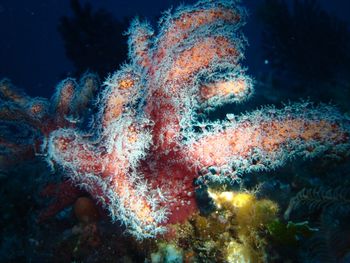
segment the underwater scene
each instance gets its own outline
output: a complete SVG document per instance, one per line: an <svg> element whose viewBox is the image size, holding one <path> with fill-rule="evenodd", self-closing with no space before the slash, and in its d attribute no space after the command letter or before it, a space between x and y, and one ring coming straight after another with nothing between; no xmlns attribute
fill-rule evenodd
<svg viewBox="0 0 350 263"><path fill-rule="evenodd" d="M350 263L350 1L304 0L149 0L106 0L102 1L84 0L1 0L0 8L0 149L0 262L118 262L175 263L216 262L239 263L281 262Z"/></svg>

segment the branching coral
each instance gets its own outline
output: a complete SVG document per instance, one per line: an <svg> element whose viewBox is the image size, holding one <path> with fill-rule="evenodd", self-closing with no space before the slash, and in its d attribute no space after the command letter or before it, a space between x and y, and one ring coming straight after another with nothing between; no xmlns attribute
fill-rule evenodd
<svg viewBox="0 0 350 263"><path fill-rule="evenodd" d="M46 152L46 141L52 131L61 127L79 127L79 122L84 122L84 118L88 118L89 108L92 99L96 94L99 84L98 77L90 73L86 73L81 79L79 83L70 78L64 80L57 86L56 91L50 101L43 98L32 98L28 96L20 90L15 88L10 80L4 79L0 83L0 163L2 168L15 163L24 158L31 158L36 155L40 155Z"/></svg>
<svg viewBox="0 0 350 263"><path fill-rule="evenodd" d="M219 122L199 122L200 112L210 111L223 104L246 101L253 92L252 81L239 64L246 41L239 31L247 13L233 1L219 0L215 1L203 0L192 6L183 6L172 12L166 12L160 22L160 30L156 34L149 24L135 20L129 31L129 62L104 82L106 87L96 102L99 110L88 132L79 128L74 117L81 100L89 97L80 95L84 89L77 93L72 80L66 80L59 86L51 104L56 108L54 118L42 119L37 127L45 126L41 148L46 151L48 161L61 167L74 184L85 190L108 210L113 221L119 219L136 238L153 237L166 231L167 224L180 222L188 218L196 209L193 180L211 170L215 170L216 174L210 173L212 179L219 179L225 176L243 174L253 171L268 170L281 166L291 157L300 156L304 158L322 154L337 156L346 153L349 148L349 121L330 105L313 106L306 102L291 104L280 110L269 107ZM1 118L5 121L31 123L29 119L7 114L3 108ZM13 101L10 110L20 107L21 102ZM5 139L2 146L9 148ZM26 110L21 108L21 114Z"/></svg>

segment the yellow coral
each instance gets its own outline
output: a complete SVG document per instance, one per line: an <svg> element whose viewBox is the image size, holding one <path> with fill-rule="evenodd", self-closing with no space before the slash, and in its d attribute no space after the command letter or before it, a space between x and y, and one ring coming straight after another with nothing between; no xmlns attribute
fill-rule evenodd
<svg viewBox="0 0 350 263"><path fill-rule="evenodd" d="M215 189L209 189L208 193L217 207L216 211L208 216L203 216L199 214L195 214L187 224L173 225L175 235L171 242L164 240L164 243L158 243L158 251L153 253L151 262L160 262L165 261L166 255L174 253L165 253L164 245L169 245L168 250L173 251L174 246L182 249L182 259L186 258L187 262L199 262L203 259L213 262L251 263L267 262L266 254L268 226L277 219L278 205L274 202L267 199L258 199L254 193L246 191L222 191Z"/></svg>
<svg viewBox="0 0 350 263"><path fill-rule="evenodd" d="M270 200L264 199L262 200L255 200L252 202L247 203L236 211L236 215L235 219L240 229L250 229L257 230L263 227L268 223L275 219L278 211L278 207L276 203Z"/></svg>
<svg viewBox="0 0 350 263"><path fill-rule="evenodd" d="M211 198L212 198L216 205L219 209L223 208L227 209L240 208L248 205L255 201L255 196L249 193L239 192L238 193L230 191L218 192L210 190L209 189L208 193Z"/></svg>
<svg viewBox="0 0 350 263"><path fill-rule="evenodd" d="M273 201L266 199L257 199L253 193L247 192L223 191L223 192L212 190L207 191L215 204L218 210L227 221L229 228L233 228L236 235L235 237L231 237L230 241L223 246L225 257L228 262L263 262L265 257L265 249L267 242L263 234L268 224L277 219L278 205Z"/></svg>
<svg viewBox="0 0 350 263"><path fill-rule="evenodd" d="M226 249L226 261L230 263L246 263L257 262L257 258L254 257L254 253L252 253L251 249L247 246L234 240L230 242L229 243Z"/></svg>

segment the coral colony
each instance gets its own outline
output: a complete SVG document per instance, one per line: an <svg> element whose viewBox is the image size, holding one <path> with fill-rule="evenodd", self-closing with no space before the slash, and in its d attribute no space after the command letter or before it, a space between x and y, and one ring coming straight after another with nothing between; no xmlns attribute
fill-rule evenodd
<svg viewBox="0 0 350 263"><path fill-rule="evenodd" d="M246 16L245 10L237 5L238 1L220 0L215 1L203 0L192 6L184 6L164 14L159 24L159 32L154 32L149 24L135 19L129 30L129 61L105 81L102 93L96 99L94 94L98 88L98 81L94 75L88 74L78 83L73 79L67 79L57 86L57 90L50 102L43 99L32 99L14 89L8 81L2 81L1 88L2 104L0 114L3 126L7 127L8 132L3 131L0 138L3 164L13 161L21 156L44 155L50 165L61 168L73 189L80 189L87 192L108 211L112 221L120 220L131 234L140 239L154 237L167 231L169 225L187 220L197 209L194 180L203 177L216 181L228 177L237 178L252 171L267 171L284 165L287 160L297 156L307 158L319 155L338 156L348 154L350 121L330 105L312 106L308 101L287 105L282 109L267 107L237 116L228 113L227 120L213 122L203 121L202 114L228 103L242 103L250 97L253 91L252 79L245 74L245 69L240 66L246 41L240 31ZM89 111L93 99L99 110L94 114ZM91 122L86 125L87 117Z"/></svg>

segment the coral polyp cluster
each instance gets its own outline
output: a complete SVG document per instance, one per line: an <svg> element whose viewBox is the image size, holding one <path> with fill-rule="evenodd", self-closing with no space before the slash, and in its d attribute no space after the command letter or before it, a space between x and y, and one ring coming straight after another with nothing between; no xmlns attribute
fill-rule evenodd
<svg viewBox="0 0 350 263"><path fill-rule="evenodd" d="M43 98L31 98L22 91L14 87L10 80L5 79L0 82L0 118L1 122L0 127L1 132L0 141L1 145L0 160L1 167L7 167L8 165L17 163L24 158L29 159L36 155L40 155L46 152L47 140L53 130L63 127L76 127L80 125L74 119L81 121L88 117L89 109L91 102L96 94L99 85L99 80L97 76L88 72L80 80L78 84L75 79L69 78L64 80L56 87L56 92L50 100Z"/></svg>
<svg viewBox="0 0 350 263"><path fill-rule="evenodd" d="M167 231L167 225L186 221L197 209L194 180L201 176L208 176L214 180L220 180L224 177L242 175L252 171L269 170L280 166L293 156L310 157L322 154L337 156L348 153L349 145L349 121L333 107L328 105L313 106L307 102L287 105L283 110L270 107L215 122L203 121L202 113L211 111L224 104L242 102L248 99L253 91L253 82L240 64L246 42L240 30L246 15L245 10L234 1L219 0L215 1L203 0L192 6L185 6L165 13L161 20L158 32L154 31L148 23L135 20L129 30L129 60L121 68L105 81L104 90L95 100L98 110L86 128L82 125L89 116L88 106L96 89L95 81L91 78L78 88L74 80L68 79L61 83L51 101L43 104L55 108L47 111L47 117L40 117L38 123L34 122L26 107L22 107L22 101L9 89L1 93L9 102L0 111L1 121L8 124L27 125L39 130L32 140L20 144L20 146L39 143L41 151L49 163L62 169L73 185L87 192L108 211L112 220L119 220L126 225L127 230L139 239L154 237ZM1 148L15 153L6 135L2 134ZM40 104L33 104L32 111L41 113ZM13 116L16 108L22 115Z"/></svg>

